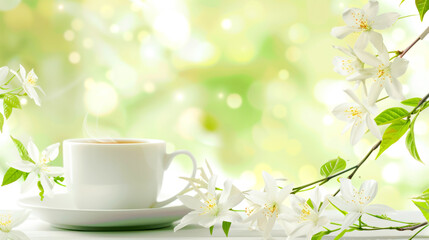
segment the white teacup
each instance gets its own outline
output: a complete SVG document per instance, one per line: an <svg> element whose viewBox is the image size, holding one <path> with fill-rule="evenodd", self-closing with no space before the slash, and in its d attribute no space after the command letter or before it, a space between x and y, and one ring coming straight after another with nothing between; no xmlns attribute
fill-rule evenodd
<svg viewBox="0 0 429 240"><path fill-rule="evenodd" d="M166 154L166 145L164 141L151 139L113 139L96 141L91 139L71 139L63 141L64 168L67 188L77 208L84 209L137 209L153 207L161 207L177 199L175 195L165 201L157 202L157 198L162 184L163 174L175 156L182 154L189 156L193 165L193 169L191 177L195 177L196 167L196 162L192 154L187 151L176 151L170 154Z"/></svg>

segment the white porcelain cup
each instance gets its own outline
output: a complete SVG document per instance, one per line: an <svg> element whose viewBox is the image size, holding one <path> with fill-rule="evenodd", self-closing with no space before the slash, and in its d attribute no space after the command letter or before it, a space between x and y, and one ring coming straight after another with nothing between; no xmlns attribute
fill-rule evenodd
<svg viewBox="0 0 429 240"><path fill-rule="evenodd" d="M190 152L182 150L167 154L165 142L161 140L147 139L111 139L107 140L79 139L70 139L63 142L63 158L67 188L77 208L82 209L137 209L155 207L161 207L175 200L177 194L161 202L156 201L161 188L164 172L169 166L175 156L182 154L187 155L192 162L193 166L191 177L195 177L196 167L196 161ZM189 187L189 183L185 188Z"/></svg>

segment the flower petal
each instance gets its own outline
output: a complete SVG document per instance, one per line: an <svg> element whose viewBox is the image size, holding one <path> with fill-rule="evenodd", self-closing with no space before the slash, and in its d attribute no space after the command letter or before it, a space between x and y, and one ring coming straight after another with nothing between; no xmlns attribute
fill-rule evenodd
<svg viewBox="0 0 429 240"><path fill-rule="evenodd" d="M380 130L374 120L369 114L366 114L366 124L371 133L378 139L382 140L382 136Z"/></svg>
<svg viewBox="0 0 429 240"><path fill-rule="evenodd" d="M46 160L51 161L57 158L57 157L59 153L59 149L60 143L56 143L49 146L44 150L42 151L42 155Z"/></svg>
<svg viewBox="0 0 429 240"><path fill-rule="evenodd" d="M34 172L32 172L27 176L26 180L22 183L21 188L22 193L24 193L28 191L36 184L37 176Z"/></svg>
<svg viewBox="0 0 429 240"><path fill-rule="evenodd" d="M369 68L367 69L363 69L359 70L356 72L347 77L346 78L347 81L362 81L367 79L375 75L375 69L373 68Z"/></svg>
<svg viewBox="0 0 429 240"><path fill-rule="evenodd" d="M202 206L202 202L196 197L192 197L187 195L186 195L177 196L177 198L187 207L194 210L198 209Z"/></svg>
<svg viewBox="0 0 429 240"><path fill-rule="evenodd" d="M294 239L300 236L307 236L311 234L312 235L313 230L315 227L312 221L306 221L296 225L292 231L288 234L288 240Z"/></svg>
<svg viewBox="0 0 429 240"><path fill-rule="evenodd" d="M351 145L354 145L362 138L366 131L366 127L363 120L364 119L356 118L352 127L350 138Z"/></svg>
<svg viewBox="0 0 429 240"><path fill-rule="evenodd" d="M262 206L267 203L267 194L266 192L262 192L253 190L246 194L246 198L251 202L256 204Z"/></svg>
<svg viewBox="0 0 429 240"><path fill-rule="evenodd" d="M36 105L41 106L40 98L35 90L33 86L29 85L24 85L24 89L26 93L27 93L29 97L35 101Z"/></svg>
<svg viewBox="0 0 429 240"><path fill-rule="evenodd" d="M42 187L43 187L45 196L46 196L50 198L54 197L53 196L53 194L52 190L54 186L54 184L52 180L46 175L43 173L41 173L40 179Z"/></svg>
<svg viewBox="0 0 429 240"><path fill-rule="evenodd" d="M369 31L368 34L369 40L378 51L379 52L386 52L388 58L387 49L386 46L385 46L383 41L383 37L380 33L372 31ZM386 59L388 60L390 59Z"/></svg>
<svg viewBox="0 0 429 240"><path fill-rule="evenodd" d="M198 222L199 213L195 212L190 212L181 219L179 224L174 228L174 232L175 232L186 226L190 224L197 224Z"/></svg>
<svg viewBox="0 0 429 240"><path fill-rule="evenodd" d="M230 180L226 180L224 184L224 188L220 196L219 200L219 204L223 204L227 202L227 200L229 197L231 191L232 185L231 181Z"/></svg>
<svg viewBox="0 0 429 240"><path fill-rule="evenodd" d="M393 78L396 78L402 75L406 72L408 65L409 61L405 59L396 57L392 63L390 67L390 71Z"/></svg>
<svg viewBox="0 0 429 240"><path fill-rule="evenodd" d="M346 10L345 10L342 15L343 19L347 26L361 30L360 29L360 22L361 18L365 18L365 14L362 9L354 8L350 8Z"/></svg>
<svg viewBox="0 0 429 240"><path fill-rule="evenodd" d="M358 29L347 26L342 26L340 27L334 27L331 31L331 35L337 38L342 39L348 35L354 32L361 31Z"/></svg>
<svg viewBox="0 0 429 240"><path fill-rule="evenodd" d="M375 105L376 101L377 101L380 94L384 86L383 82L379 80L378 80L372 84L368 94L368 104L372 106Z"/></svg>
<svg viewBox="0 0 429 240"><path fill-rule="evenodd" d="M263 228L264 232L264 236L266 240L267 239L270 238L272 230L275 224L277 217L275 216L271 217L269 217L267 221L265 226Z"/></svg>
<svg viewBox="0 0 429 240"><path fill-rule="evenodd" d="M8 163L9 166L16 169L21 171L24 172L31 172L34 168L35 166L36 165L31 162L22 160L18 160L18 161Z"/></svg>
<svg viewBox="0 0 429 240"><path fill-rule="evenodd" d="M275 180L271 175L264 171L263 170L262 174L265 184L265 191L270 194L274 192L277 192L277 185Z"/></svg>
<svg viewBox="0 0 429 240"><path fill-rule="evenodd" d="M0 84L3 84L6 80L6 78L9 73L9 68L6 66L2 67L0 69Z"/></svg>
<svg viewBox="0 0 429 240"><path fill-rule="evenodd" d="M8 238L6 239L11 240L30 240L30 239L26 234L21 231L17 230L13 230L8 233Z"/></svg>
<svg viewBox="0 0 429 240"><path fill-rule="evenodd" d="M351 74L356 71L356 70L352 64L352 60L349 58L341 57L337 56L333 58L334 71L340 74L341 75L346 76Z"/></svg>
<svg viewBox="0 0 429 240"><path fill-rule="evenodd" d="M354 187L352 184L350 179L346 178L340 178L339 180L341 185L340 187L340 191L343 198L349 201L353 200L354 199L354 195L353 197L355 191Z"/></svg>
<svg viewBox="0 0 429 240"><path fill-rule="evenodd" d="M292 192L293 186L292 184L289 184L278 191L276 199L276 202L280 204L284 202L284 201L290 194Z"/></svg>
<svg viewBox="0 0 429 240"><path fill-rule="evenodd" d="M386 205L380 204L373 204L366 206L364 210L366 214L367 213L375 215L380 215L395 211L394 209Z"/></svg>
<svg viewBox="0 0 429 240"><path fill-rule="evenodd" d="M229 209L234 207L240 203L244 198L244 197L242 193L238 188L233 185L231 186L231 190L228 197L226 198L226 202L224 203L223 204L225 208Z"/></svg>
<svg viewBox="0 0 429 240"><path fill-rule="evenodd" d="M29 154L29 156L34 162L38 163L39 161L39 151L37 147L33 142L31 138L27 146L27 150Z"/></svg>
<svg viewBox="0 0 429 240"><path fill-rule="evenodd" d="M363 10L365 14L365 15L369 21L372 21L377 15L379 9L379 5L378 1L372 0L370 0L365 6L364 4Z"/></svg>
<svg viewBox="0 0 429 240"><path fill-rule="evenodd" d="M355 58L356 57L353 52L353 50L349 47L350 48L346 48L339 46L332 46L336 49L342 52L348 56Z"/></svg>
<svg viewBox="0 0 429 240"><path fill-rule="evenodd" d="M338 197L328 197L330 203L339 209L348 212L355 211L356 209L356 207L355 206L348 203L343 199L342 198L337 196Z"/></svg>
<svg viewBox="0 0 429 240"><path fill-rule="evenodd" d="M26 74L27 76L25 68L21 65L20 66L20 70L19 72L21 76L23 84L26 80Z"/></svg>
<svg viewBox="0 0 429 240"><path fill-rule="evenodd" d="M208 188L209 189L207 189L209 193L210 193L214 196L216 195L215 191L216 189L216 185L217 177L218 176L214 175L209 179Z"/></svg>
<svg viewBox="0 0 429 240"><path fill-rule="evenodd" d="M61 167L48 167L43 171L47 176L51 177L55 177L60 176L64 174L64 169Z"/></svg>
<svg viewBox="0 0 429 240"><path fill-rule="evenodd" d="M402 88L399 82L395 82L395 84L393 83L394 79L388 80L388 78L385 82L384 86L387 93L390 97L396 100L403 100L404 98L403 94L402 93Z"/></svg>
<svg viewBox="0 0 429 240"><path fill-rule="evenodd" d="M346 215L344 220L340 231L342 231L346 229L351 225L357 221L358 219L362 214L358 212L351 212Z"/></svg>
<svg viewBox="0 0 429 240"><path fill-rule="evenodd" d="M365 51L359 49L355 49L355 52L359 59L363 62L374 67L377 67L383 63L378 59L378 58L371 54Z"/></svg>
<svg viewBox="0 0 429 240"><path fill-rule="evenodd" d="M400 16L400 14L393 12L389 12L391 13L385 13L378 16L374 18L374 23L371 25L373 29L382 30L388 28L394 24L398 19Z"/></svg>
<svg viewBox="0 0 429 240"><path fill-rule="evenodd" d="M208 228L216 224L218 221L217 217L212 215L206 214L202 215L201 214L198 220L198 224L206 228Z"/></svg>
<svg viewBox="0 0 429 240"><path fill-rule="evenodd" d="M242 220L242 219L238 213L231 211L228 210L228 211L221 212L223 213L219 216L219 220L221 221L225 221L233 223L236 222L241 222Z"/></svg>
<svg viewBox="0 0 429 240"><path fill-rule="evenodd" d="M376 181L374 180L367 180L363 182L359 190L359 191L367 197L366 204L367 204L372 201L375 197L377 193L378 189L378 185Z"/></svg>
<svg viewBox="0 0 429 240"><path fill-rule="evenodd" d="M9 240L9 233L4 232L0 231L0 240Z"/></svg>
<svg viewBox="0 0 429 240"><path fill-rule="evenodd" d="M18 211L15 211L12 216L12 218L11 229L17 226L18 226L25 221L28 217L30 213L30 211L28 210L22 210Z"/></svg>
<svg viewBox="0 0 429 240"><path fill-rule="evenodd" d="M349 89L345 89L344 92L353 100L360 105L363 106L362 102L360 100L356 95L353 90Z"/></svg>
<svg viewBox="0 0 429 240"><path fill-rule="evenodd" d="M345 121L349 121L352 119L350 114L349 109L352 108L356 107L356 105L354 104L348 103L344 103L339 105L332 110L332 114L340 120Z"/></svg>
<svg viewBox="0 0 429 240"><path fill-rule="evenodd" d="M356 41L354 46L355 50L364 50L368 44L370 35L368 31L363 31L359 36Z"/></svg>

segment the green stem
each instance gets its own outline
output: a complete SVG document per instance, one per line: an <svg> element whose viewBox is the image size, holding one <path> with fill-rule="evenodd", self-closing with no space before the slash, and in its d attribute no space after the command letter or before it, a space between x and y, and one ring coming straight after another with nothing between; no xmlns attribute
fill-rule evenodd
<svg viewBox="0 0 429 240"><path fill-rule="evenodd" d="M385 97L379 99L375 102L379 102L384 100L388 98L389 98L389 96L385 96Z"/></svg>
<svg viewBox="0 0 429 240"><path fill-rule="evenodd" d="M8 85L15 76L14 74L4 85ZM17 73L19 73L20 69L19 70L18 68Z"/></svg>
<svg viewBox="0 0 429 240"><path fill-rule="evenodd" d="M354 166L342 171L330 176L318 180L301 186L293 188L293 191L290 193L294 194L305 188L309 187L318 183L320 183L320 185L322 185L327 182L331 179L343 174L352 170L356 168L357 166L358 165Z"/></svg>
<svg viewBox="0 0 429 240"><path fill-rule="evenodd" d="M411 222L406 222L393 219L386 217L385 217L378 215L371 214L367 213L369 215L376 218L389 221L403 224L414 225L419 224L421 223Z"/></svg>
<svg viewBox="0 0 429 240"><path fill-rule="evenodd" d="M415 237L422 231L429 226L429 225L427 225L425 226L418 231L411 237L408 239L411 240Z"/></svg>
<svg viewBox="0 0 429 240"><path fill-rule="evenodd" d="M18 87L18 88L13 89L3 93L1 94L5 94L13 92L18 90L22 90L22 87Z"/></svg>

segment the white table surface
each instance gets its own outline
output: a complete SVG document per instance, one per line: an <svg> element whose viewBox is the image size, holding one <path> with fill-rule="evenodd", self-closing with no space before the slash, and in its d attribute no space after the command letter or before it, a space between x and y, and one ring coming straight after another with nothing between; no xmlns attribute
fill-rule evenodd
<svg viewBox="0 0 429 240"><path fill-rule="evenodd" d="M52 227L49 224L38 219L34 216L30 215L26 222L25 222L15 230L20 230L26 234L30 239L41 240L45 240L58 239L62 240L77 239L171 239L175 238L192 239L217 239L262 239L260 233L249 230L247 225L233 224L231 228L229 238L225 237L220 226L215 226L214 235L210 237L209 230L196 226L188 226L174 234L172 225L171 227L156 230L134 231L93 232L74 231L64 230ZM416 232L405 231L401 232L397 231L380 230L382 231L362 232L353 232L346 235L343 239L407 239ZM399 219L419 222L424 220L420 213L413 211L400 211L390 216ZM286 239L286 235L280 226L276 225L272 233L274 239ZM429 229L425 229L417 238L429 238ZM325 239L331 239L334 237L328 237ZM374 223L372 220L367 223Z"/></svg>

